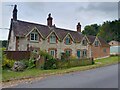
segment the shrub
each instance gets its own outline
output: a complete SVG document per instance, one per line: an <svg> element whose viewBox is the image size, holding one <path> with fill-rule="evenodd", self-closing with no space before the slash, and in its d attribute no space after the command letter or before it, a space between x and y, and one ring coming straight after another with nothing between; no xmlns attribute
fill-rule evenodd
<svg viewBox="0 0 120 90"><path fill-rule="evenodd" d="M39 53L42 58L43 56L45 60L43 68L43 69L47 70L45 69L56 69L57 68L56 61L58 61L54 58L53 57L52 55L51 55L45 51L40 51Z"/></svg>
<svg viewBox="0 0 120 90"><path fill-rule="evenodd" d="M35 60L31 58L30 58L26 64L27 65L27 69L30 69L35 67L36 65L35 64Z"/></svg>
<svg viewBox="0 0 120 90"><path fill-rule="evenodd" d="M56 59L52 58L53 59L49 59L45 60L44 68L45 70L48 69L56 69L57 68L56 65Z"/></svg>
<svg viewBox="0 0 120 90"><path fill-rule="evenodd" d="M3 69L8 68L12 68L12 66L13 66L15 61L13 60L7 59L6 55L3 55L2 63L2 67Z"/></svg>

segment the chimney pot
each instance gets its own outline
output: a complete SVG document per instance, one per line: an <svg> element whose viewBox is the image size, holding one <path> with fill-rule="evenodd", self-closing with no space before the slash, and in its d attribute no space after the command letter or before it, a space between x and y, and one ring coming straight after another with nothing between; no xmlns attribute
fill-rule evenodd
<svg viewBox="0 0 120 90"><path fill-rule="evenodd" d="M76 25L77 29L77 32L81 32L81 25L79 21L77 27Z"/></svg>
<svg viewBox="0 0 120 90"><path fill-rule="evenodd" d="M13 14L13 20L17 20L17 5L14 5Z"/></svg>
<svg viewBox="0 0 120 90"><path fill-rule="evenodd" d="M52 26L52 22L53 18L51 17L51 13L49 13L48 16L47 20L47 24L50 28Z"/></svg>

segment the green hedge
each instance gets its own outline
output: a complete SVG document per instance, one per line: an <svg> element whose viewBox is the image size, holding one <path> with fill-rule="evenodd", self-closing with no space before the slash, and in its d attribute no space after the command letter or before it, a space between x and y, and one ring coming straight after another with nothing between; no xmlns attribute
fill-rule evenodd
<svg viewBox="0 0 120 90"><path fill-rule="evenodd" d="M94 64L94 61L91 59L76 59L74 60L67 60L63 61L61 60L57 61L57 66L56 64L57 68L68 68L78 66L82 66Z"/></svg>

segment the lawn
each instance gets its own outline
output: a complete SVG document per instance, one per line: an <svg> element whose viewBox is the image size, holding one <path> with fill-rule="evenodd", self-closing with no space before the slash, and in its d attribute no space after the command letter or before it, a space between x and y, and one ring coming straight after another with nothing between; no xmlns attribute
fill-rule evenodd
<svg viewBox="0 0 120 90"><path fill-rule="evenodd" d="M38 77L43 76L41 77L45 76L58 74L62 74L71 72L76 71L81 71L95 68L104 66L118 63L118 56L113 56L111 57L107 57L109 58L95 60L95 64L93 65L84 66L74 67L66 69L61 69L47 70L42 70L34 68L32 69L26 70L22 72L15 72L8 70L3 70L2 73L2 81L5 82L18 79L31 78Z"/></svg>

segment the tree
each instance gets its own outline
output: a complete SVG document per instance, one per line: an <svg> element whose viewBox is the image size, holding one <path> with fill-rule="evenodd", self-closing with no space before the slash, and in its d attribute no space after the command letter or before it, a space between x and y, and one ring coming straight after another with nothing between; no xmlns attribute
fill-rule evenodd
<svg viewBox="0 0 120 90"><path fill-rule="evenodd" d="M120 30L117 29L120 28L120 18L119 20L109 21L107 21L100 25L94 24L85 26L85 27L82 33L88 35L90 35L99 36L103 38L108 42L112 40L120 41L119 37L120 39Z"/></svg>

